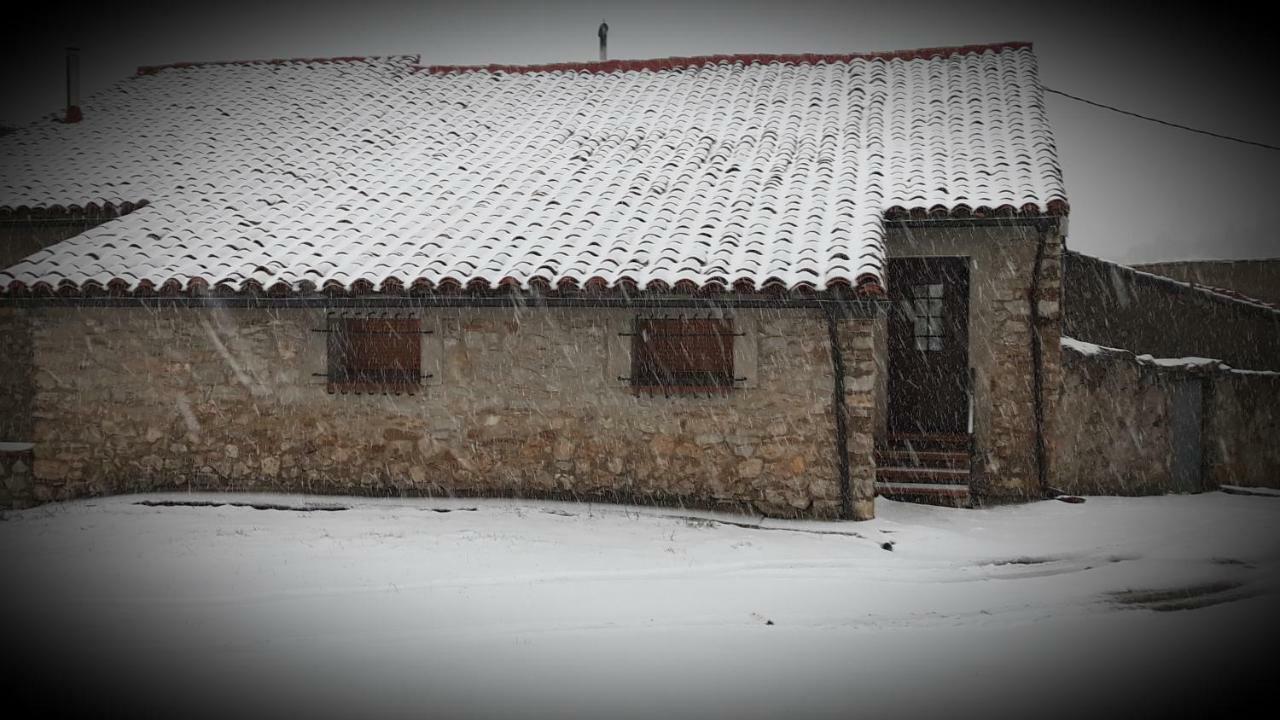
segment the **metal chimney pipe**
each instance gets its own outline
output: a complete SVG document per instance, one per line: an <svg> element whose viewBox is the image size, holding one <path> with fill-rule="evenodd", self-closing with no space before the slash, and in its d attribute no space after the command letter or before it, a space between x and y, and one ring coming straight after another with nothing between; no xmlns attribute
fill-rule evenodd
<svg viewBox="0 0 1280 720"><path fill-rule="evenodd" d="M603 20L598 29L599 45L599 58L600 62L604 62L608 60L607 53L607 38L609 27Z"/></svg>
<svg viewBox="0 0 1280 720"><path fill-rule="evenodd" d="M70 123L76 123L82 120L82 112L79 106L80 88L79 48L73 47L66 47L66 113L63 122Z"/></svg>

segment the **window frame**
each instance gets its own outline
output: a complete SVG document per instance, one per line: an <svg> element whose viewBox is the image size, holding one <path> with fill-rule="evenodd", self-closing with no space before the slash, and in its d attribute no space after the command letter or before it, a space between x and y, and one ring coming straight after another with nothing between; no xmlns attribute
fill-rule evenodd
<svg viewBox="0 0 1280 720"><path fill-rule="evenodd" d="M691 395L729 394L742 379L735 376L736 338L745 335L736 328L733 317L636 317L632 318L629 353L631 362L630 387L634 394ZM674 369L670 360L663 362L662 353L671 353L673 345L681 355L675 362L686 366ZM700 338L690 341L692 351L673 338Z"/></svg>
<svg viewBox="0 0 1280 720"><path fill-rule="evenodd" d="M924 283L912 285L910 306L912 322L913 347L918 352L943 352L946 337L945 308L946 283Z"/></svg>

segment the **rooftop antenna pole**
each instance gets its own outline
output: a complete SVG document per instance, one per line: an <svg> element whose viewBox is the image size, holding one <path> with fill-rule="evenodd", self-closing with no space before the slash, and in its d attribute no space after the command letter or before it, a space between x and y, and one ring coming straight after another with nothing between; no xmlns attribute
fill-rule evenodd
<svg viewBox="0 0 1280 720"><path fill-rule="evenodd" d="M603 20L598 29L599 45L599 61L604 62L608 60L607 51L607 38L609 27Z"/></svg>
<svg viewBox="0 0 1280 720"><path fill-rule="evenodd" d="M82 114L79 104L79 87L80 83L79 70L79 49L75 47L66 47L66 106L64 122L69 123L79 122L82 118Z"/></svg>

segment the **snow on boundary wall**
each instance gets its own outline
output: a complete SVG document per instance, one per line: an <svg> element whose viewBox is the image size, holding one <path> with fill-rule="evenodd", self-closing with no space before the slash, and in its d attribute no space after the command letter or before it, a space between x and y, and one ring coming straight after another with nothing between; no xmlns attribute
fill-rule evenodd
<svg viewBox="0 0 1280 720"><path fill-rule="evenodd" d="M1280 487L1280 446L1274 440L1280 430L1280 372L1237 370L1210 358L1156 358L1063 337L1062 376L1055 405L1059 414L1050 438L1054 484L1062 490L1075 493L1135 495L1210 490L1222 485Z"/></svg>
<svg viewBox="0 0 1280 720"><path fill-rule="evenodd" d="M1104 346L1079 340L1074 338L1063 336L1061 340L1063 349L1089 357L1106 356L1124 356L1130 358L1136 363L1164 368L1206 372L1221 371L1239 374L1280 376L1280 371L1236 369L1218 359L1193 356L1170 358L1156 358L1149 354L1138 354L1124 349Z"/></svg>

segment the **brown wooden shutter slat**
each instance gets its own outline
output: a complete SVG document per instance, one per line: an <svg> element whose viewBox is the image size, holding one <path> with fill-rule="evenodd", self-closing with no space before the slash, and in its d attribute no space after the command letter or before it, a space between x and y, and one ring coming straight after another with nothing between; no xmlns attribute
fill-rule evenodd
<svg viewBox="0 0 1280 720"><path fill-rule="evenodd" d="M639 387L660 387L665 390L688 390L700 392L716 388L731 387L733 382L733 331L731 321L708 319L643 319L636 322L636 333L633 339L633 384Z"/></svg>
<svg viewBox="0 0 1280 720"><path fill-rule="evenodd" d="M338 389L371 392L399 391L415 387L421 380L421 324L419 318L333 318L330 325L330 384Z"/></svg>

